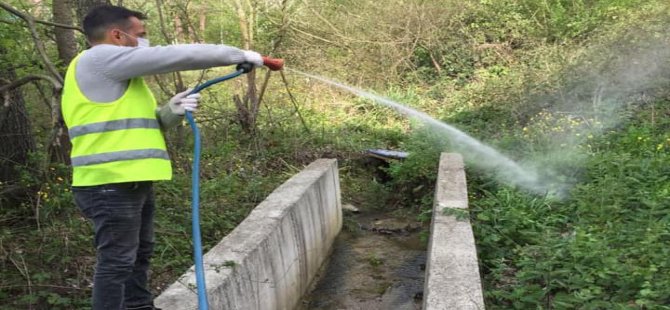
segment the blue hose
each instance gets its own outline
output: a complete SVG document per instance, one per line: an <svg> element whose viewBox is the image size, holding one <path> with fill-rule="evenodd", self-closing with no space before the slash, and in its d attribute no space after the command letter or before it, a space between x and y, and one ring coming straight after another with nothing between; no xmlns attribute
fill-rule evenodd
<svg viewBox="0 0 670 310"><path fill-rule="evenodd" d="M208 306L207 293L204 272L201 238L199 212L199 179L200 165L201 145L200 132L190 111L186 111L185 115L194 135L194 152L192 172L192 229L197 290L198 296L198 306L200 310L208 310ZM188 95L197 93L210 86L236 77L245 72L239 68L237 71L228 75L207 81L195 87Z"/></svg>

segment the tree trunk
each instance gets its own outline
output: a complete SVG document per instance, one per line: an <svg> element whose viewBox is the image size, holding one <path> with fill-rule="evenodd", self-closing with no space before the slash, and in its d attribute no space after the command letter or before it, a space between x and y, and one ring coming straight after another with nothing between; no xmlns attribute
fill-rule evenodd
<svg viewBox="0 0 670 310"><path fill-rule="evenodd" d="M51 162L69 163L69 153L71 149L71 145L64 121L59 108L54 115L53 123L55 136L48 146L48 154ZM58 53L61 66L59 67L64 69L76 55L78 50L77 44L75 39L74 30L56 27L54 29ZM54 22L67 25L73 25L73 10L71 0L53 0L52 4L53 18ZM81 6L84 1L76 2ZM97 5L100 3L93 3L90 5ZM89 9L81 7L87 12ZM60 104L60 98L58 100Z"/></svg>
<svg viewBox="0 0 670 310"><path fill-rule="evenodd" d="M207 7L204 5L202 5L199 10L199 30L202 35L201 36L201 43L205 41L206 37L206 25Z"/></svg>
<svg viewBox="0 0 670 310"><path fill-rule="evenodd" d="M74 29L67 29L59 27L55 27L54 30L58 52L59 58L63 66L67 66L74 57L76 56L78 47L75 38ZM73 13L71 0L53 0L52 4L53 20L58 23L68 25L72 25L73 21Z"/></svg>
<svg viewBox="0 0 670 310"><path fill-rule="evenodd" d="M21 169L28 165L29 154L36 149L35 141L30 129L30 120L27 113L23 96L19 88L14 88L4 93L0 106L0 139L3 141L0 144L0 182L10 186L0 186L0 188L9 188L19 181ZM0 87L17 78L14 69L10 67L0 69ZM0 52L4 53L3 48L0 47Z"/></svg>
<svg viewBox="0 0 670 310"><path fill-rule="evenodd" d="M186 41L184 38L184 31L181 20L180 16L176 14L174 17L175 36L174 38L177 44L178 43L186 43Z"/></svg>
<svg viewBox="0 0 670 310"><path fill-rule="evenodd" d="M233 99L237 107L238 113L238 121L244 131L250 134L254 134L256 127L256 119L260 104L255 81L255 70L246 74L247 80L247 88L245 96L241 99L236 94ZM255 7L248 2L239 0L235 0L234 3L239 21L240 30L243 48L249 50L253 49L255 17Z"/></svg>

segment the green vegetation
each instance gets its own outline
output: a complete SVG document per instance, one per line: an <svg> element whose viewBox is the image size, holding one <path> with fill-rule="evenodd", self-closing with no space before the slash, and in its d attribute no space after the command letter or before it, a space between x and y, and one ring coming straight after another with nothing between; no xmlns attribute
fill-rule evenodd
<svg viewBox="0 0 670 310"><path fill-rule="evenodd" d="M477 242L488 309L670 309L670 99L670 30L669 4L663 0L595 0L367 1L340 0L336 1L284 1L283 7L271 1L252 1L255 14L253 47L265 54L286 58L288 67L319 74L385 95L455 126L523 164L539 168L546 180L570 185L563 195L534 195L506 183L493 171L481 170L472 160L467 162L471 220ZM243 78L205 91L205 105L198 117L204 136L201 213L205 251L233 229L272 190L317 157L339 158L343 200L362 209L385 209L429 221L439 153L457 148L448 139L386 108L285 71L293 101L279 75L271 75L257 119L250 131L230 97L242 93ZM48 146L53 122L45 105L53 95L47 82L28 83L20 88L35 145L23 164L0 158L0 166L18 166L18 177L0 180L0 309L86 309L94 260L90 226L71 201L69 168L53 158ZM167 134L176 175L173 181L157 183L157 242L151 288L158 292L192 264L190 229L190 164L192 143L187 126ZM190 42L199 39L212 43L244 44L235 1L200 1L162 6L167 29L185 29L177 39L163 36L155 2L124 1L125 5L148 11L151 42ZM0 9L1 70L16 76L0 75L0 87L24 75L44 73L44 65L22 20ZM373 147L410 151L410 158L387 167L388 182L373 174L362 151ZM50 1L10 1L6 2L43 20L51 20ZM147 79L161 102L175 91L176 79L170 75ZM52 37L53 29L40 23L37 34L45 42L47 56L62 69ZM200 72L187 72L181 77L186 85L196 85ZM225 68L206 71L205 79L230 71ZM182 26L199 23L194 16L205 16L206 28ZM382 264L383 258L369 257L371 266ZM234 268L232 261L221 268Z"/></svg>
<svg viewBox="0 0 670 310"><path fill-rule="evenodd" d="M374 255L370 255L367 259L369 264L373 267L379 267L379 266L384 264L384 260Z"/></svg>
<svg viewBox="0 0 670 310"><path fill-rule="evenodd" d="M504 187L484 190L473 184L471 194L472 212L486 285L485 292L489 303L505 308L532 308L536 307L617 309L634 308L665 309L670 296L667 289L670 278L667 262L669 235L668 226L670 201L668 175L668 119L652 124L651 116L643 111L621 130L608 133L589 144L593 152L587 160L583 180L572 190L570 198L562 202L520 193ZM670 108L670 102L661 102L663 110Z"/></svg>

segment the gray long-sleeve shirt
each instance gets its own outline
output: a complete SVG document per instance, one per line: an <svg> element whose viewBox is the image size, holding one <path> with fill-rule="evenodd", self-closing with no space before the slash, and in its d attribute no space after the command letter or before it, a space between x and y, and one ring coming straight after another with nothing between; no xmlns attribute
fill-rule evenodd
<svg viewBox="0 0 670 310"><path fill-rule="evenodd" d="M207 44L189 44L149 47L129 47L106 44L100 44L92 47L81 55L75 71L76 80L80 89L85 96L92 101L102 103L112 102L120 98L128 87L129 80L134 77L186 70L194 70L236 64L245 62L244 51L231 46ZM181 118L169 114L169 109L162 109L158 114L159 120L164 127L169 127Z"/></svg>

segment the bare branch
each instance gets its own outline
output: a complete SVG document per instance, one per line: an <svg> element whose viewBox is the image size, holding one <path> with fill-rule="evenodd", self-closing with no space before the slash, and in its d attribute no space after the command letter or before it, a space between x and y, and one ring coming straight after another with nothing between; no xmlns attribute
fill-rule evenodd
<svg viewBox="0 0 670 310"><path fill-rule="evenodd" d="M163 5L162 0L156 0L156 6L158 11L159 19L159 25L162 33L167 44L174 44L175 38L170 36L169 32L168 32L165 20L162 9L161 9ZM173 79L175 86L175 92L184 91L184 85L182 76L180 72L177 71L172 73ZM164 89L161 84L161 88L169 97L170 93L165 89Z"/></svg>
<svg viewBox="0 0 670 310"><path fill-rule="evenodd" d="M291 29L297 32L321 41L331 44L335 46L339 46L341 45L335 42L324 38L307 32L299 29L296 27L290 26L290 30Z"/></svg>
<svg viewBox="0 0 670 310"><path fill-rule="evenodd" d="M311 12L320 20L330 28L332 29L336 36L346 39L350 39L349 38L343 35L340 30L336 27L329 21L320 14L316 10L311 7L304 1L303 1Z"/></svg>
<svg viewBox="0 0 670 310"><path fill-rule="evenodd" d="M83 34L84 33L82 28L76 26L63 24L54 22L41 20L37 19L34 19L34 22L37 23L52 26L66 29L70 29L78 31Z"/></svg>
<svg viewBox="0 0 670 310"><path fill-rule="evenodd" d="M265 92L268 85L272 70L267 70L263 83L261 87L260 92L257 99L258 103L257 105L259 106L262 104L262 100Z"/></svg>
<svg viewBox="0 0 670 310"><path fill-rule="evenodd" d="M50 76L38 74L31 74L33 75L28 75L0 87L0 93L2 93L15 88L19 87L32 81L41 80L45 80L51 82L53 85L54 89L58 90L62 89L63 86L61 82Z"/></svg>
<svg viewBox="0 0 670 310"><path fill-rule="evenodd" d="M162 35L163 34L165 41L166 39L166 44L171 44L173 43L173 39L169 34L166 28L165 24L165 20L163 15L162 8L163 4L161 0L156 0L156 5L158 13L159 19L159 24Z"/></svg>
<svg viewBox="0 0 670 310"><path fill-rule="evenodd" d="M153 77L160 89L166 96L170 97L173 93L167 89L167 87L163 84L165 84L159 75L154 75Z"/></svg>
<svg viewBox="0 0 670 310"><path fill-rule="evenodd" d="M287 0L283 0L282 3L281 13L282 11L281 19L280 28L277 35L273 35L274 39L272 42L272 47L271 51L269 55L275 54L286 35L290 20L289 21L288 12L290 5Z"/></svg>
<svg viewBox="0 0 670 310"><path fill-rule="evenodd" d="M279 72L282 78L282 80L286 88L286 91L289 96L294 107L295 111L299 118L303 126L303 127L307 133L310 133L310 130L306 122L301 114L299 107L291 91L287 80L284 74L284 70L280 70Z"/></svg>
<svg viewBox="0 0 670 310"><path fill-rule="evenodd" d="M200 36L199 36L193 23L191 20L190 15L188 11L188 7L189 3L187 1L184 6L178 5L177 4L177 9L181 11L183 15L182 15L185 20L185 25L188 32L192 38L193 39L198 43L203 43L204 41L200 39Z"/></svg>

